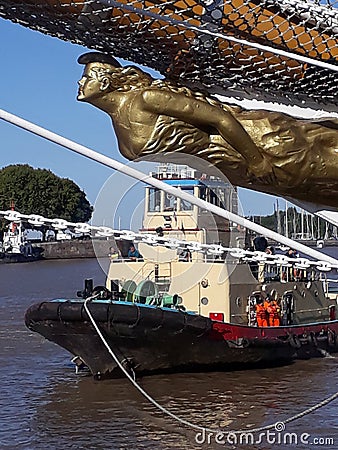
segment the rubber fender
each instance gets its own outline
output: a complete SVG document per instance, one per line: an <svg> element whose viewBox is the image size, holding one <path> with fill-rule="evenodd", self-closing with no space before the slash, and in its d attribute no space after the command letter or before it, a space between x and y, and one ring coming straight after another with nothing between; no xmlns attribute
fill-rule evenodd
<svg viewBox="0 0 338 450"><path fill-rule="evenodd" d="M44 302L35 304L29 307L25 314L25 323L28 328L31 321L36 322L46 320L56 320L58 317L58 310L59 302Z"/></svg>
<svg viewBox="0 0 338 450"><path fill-rule="evenodd" d="M250 346L250 342L248 339L244 338L238 338L235 340L225 340L224 342L227 344L229 348L237 348L235 349L247 348Z"/></svg>
<svg viewBox="0 0 338 450"><path fill-rule="evenodd" d="M311 331L307 338L309 344L314 346L316 347L318 346L317 339L314 333L312 332Z"/></svg>
<svg viewBox="0 0 338 450"><path fill-rule="evenodd" d="M163 325L163 311L159 308L150 308L140 307L140 318L138 324L142 327L155 329Z"/></svg>
<svg viewBox="0 0 338 450"><path fill-rule="evenodd" d="M82 302L77 303L65 302L61 302L57 304L59 305L58 309L58 317L53 319L56 320L60 320L64 322L82 321L82 312L81 310Z"/></svg>
<svg viewBox="0 0 338 450"><path fill-rule="evenodd" d="M95 302L95 300L92 302L88 302L87 305L88 308L95 321L100 322L107 322L108 318L108 309L109 303L100 303L99 301ZM80 320L84 320L88 321L90 320L86 311L84 307L84 303L81 303L81 315L82 319Z"/></svg>
<svg viewBox="0 0 338 450"><path fill-rule="evenodd" d="M289 340L290 346L296 349L300 349L301 347L301 343L299 337L295 335L290 335Z"/></svg>
<svg viewBox="0 0 338 450"><path fill-rule="evenodd" d="M183 331L186 325L186 314L182 312L175 310L169 311L163 310L163 327L166 329L170 330L170 332L179 332Z"/></svg>
<svg viewBox="0 0 338 450"><path fill-rule="evenodd" d="M327 342L329 347L336 347L337 343L337 336L334 330L328 329L328 331Z"/></svg>
<svg viewBox="0 0 338 450"><path fill-rule="evenodd" d="M110 321L113 323L122 323L128 325L135 325L139 320L140 316L139 307L135 304L129 304L131 305L115 303L110 305L109 312L109 317L111 317Z"/></svg>
<svg viewBox="0 0 338 450"><path fill-rule="evenodd" d="M186 323L186 327L188 331L198 335L201 335L205 333L210 331L212 328L212 321L208 318L203 316L197 315L187 314L186 317L187 318Z"/></svg>

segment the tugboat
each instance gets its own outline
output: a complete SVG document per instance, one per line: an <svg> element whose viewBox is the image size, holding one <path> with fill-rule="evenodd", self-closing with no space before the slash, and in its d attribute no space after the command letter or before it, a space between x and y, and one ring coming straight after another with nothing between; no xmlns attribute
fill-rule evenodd
<svg viewBox="0 0 338 450"><path fill-rule="evenodd" d="M336 303L328 297L323 280L315 269L299 268L286 259L278 266L265 265L263 261L245 261L235 257L235 252L219 253L219 245L236 248L244 247L244 231L233 224L187 202L152 187L145 187L145 207L142 231L149 243L151 235L163 238L164 247L138 243L138 249L127 250L137 244L131 241L127 246L118 241L116 252L111 260L106 286L94 286L92 279L85 280L85 289L77 294L80 298L38 302L28 309L25 318L27 327L71 352L78 368L87 367L95 378L120 377L122 372L112 353L124 367L136 376L156 373L184 371L229 370L286 363L298 358L319 357L338 350L337 334ZM186 167L162 165L154 176L171 185L191 193L212 203L237 212L237 204L230 185L216 178L206 177ZM176 240L186 240L186 246L178 251L174 244ZM192 251L198 246L208 245L208 252L202 253ZM174 238L170 247L167 237Z"/></svg>
<svg viewBox="0 0 338 450"><path fill-rule="evenodd" d="M34 246L26 239L22 222L21 221L15 222L14 221L9 223L7 231L4 232L2 244L0 241L0 263L7 263L30 262L36 261L42 259L43 249Z"/></svg>

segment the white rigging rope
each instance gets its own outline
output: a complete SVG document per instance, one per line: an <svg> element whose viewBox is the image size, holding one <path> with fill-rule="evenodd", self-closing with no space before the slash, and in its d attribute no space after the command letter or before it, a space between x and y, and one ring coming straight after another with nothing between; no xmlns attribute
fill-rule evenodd
<svg viewBox="0 0 338 450"><path fill-rule="evenodd" d="M292 248L313 258L330 264L334 267L338 265L338 260L290 239L240 216L209 203L186 192L169 185L151 176L146 174L86 147L61 136L34 124L8 112L0 109L0 118L19 127L84 156L116 170L142 182L164 191L210 212L240 225L268 238Z"/></svg>
<svg viewBox="0 0 338 450"><path fill-rule="evenodd" d="M324 406L338 398L338 391L329 397L307 409L303 410L303 411L285 419L262 427L240 430L234 430L226 431L222 429L211 429L193 423L176 415L160 404L138 384L138 383L130 374L119 360L119 359L108 343L96 322L88 307L89 302L95 299L95 297L88 297L84 303L84 308L89 318L91 323L109 354L111 355L117 366L138 391L151 403L162 412L182 424L199 431L214 433L222 433L226 435L232 435L254 433L260 432L266 430L274 429L277 431L284 431L286 423L292 422Z"/></svg>

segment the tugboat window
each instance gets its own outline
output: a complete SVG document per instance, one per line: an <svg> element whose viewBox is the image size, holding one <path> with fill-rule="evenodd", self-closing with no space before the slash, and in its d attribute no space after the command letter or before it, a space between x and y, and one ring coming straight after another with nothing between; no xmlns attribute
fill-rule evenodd
<svg viewBox="0 0 338 450"><path fill-rule="evenodd" d="M154 188L150 188L149 190L148 207L148 211L151 212L155 212L160 211L161 197L161 193L159 189Z"/></svg>
<svg viewBox="0 0 338 450"><path fill-rule="evenodd" d="M218 188L217 190L218 202L218 206L222 208L226 208L226 193L224 189L222 188Z"/></svg>
<svg viewBox="0 0 338 450"><path fill-rule="evenodd" d="M206 200L207 198L207 187L205 185L201 185L203 186L200 186L199 191L200 191L199 195L202 200Z"/></svg>
<svg viewBox="0 0 338 450"><path fill-rule="evenodd" d="M192 203L189 202L181 199L181 204L180 209L183 211L190 211L194 208L193 207ZM192 187L184 187L186 188L182 188L182 191L191 195L194 195L194 188Z"/></svg>
<svg viewBox="0 0 338 450"><path fill-rule="evenodd" d="M218 206L218 200L216 192L214 190L210 189L209 198L209 202L214 205Z"/></svg>
<svg viewBox="0 0 338 450"><path fill-rule="evenodd" d="M177 210L177 199L174 195L167 193L165 193L164 210L167 211L172 211Z"/></svg>
<svg viewBox="0 0 338 450"><path fill-rule="evenodd" d="M223 188L210 188L209 191L209 202L213 204L214 205L224 208L225 208L226 204L226 201L225 192Z"/></svg>

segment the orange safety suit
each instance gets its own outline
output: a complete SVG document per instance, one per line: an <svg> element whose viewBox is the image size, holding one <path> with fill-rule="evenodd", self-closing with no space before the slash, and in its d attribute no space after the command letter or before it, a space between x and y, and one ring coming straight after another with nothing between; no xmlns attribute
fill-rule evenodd
<svg viewBox="0 0 338 450"><path fill-rule="evenodd" d="M268 325L268 318L266 310L263 304L257 304L255 305L256 311L256 318L258 327L267 327Z"/></svg>
<svg viewBox="0 0 338 450"><path fill-rule="evenodd" d="M280 320L279 313L280 309L279 306L276 301L272 300L274 301L266 302L265 301L264 306L268 314L268 320L269 326L279 326L280 324Z"/></svg>

